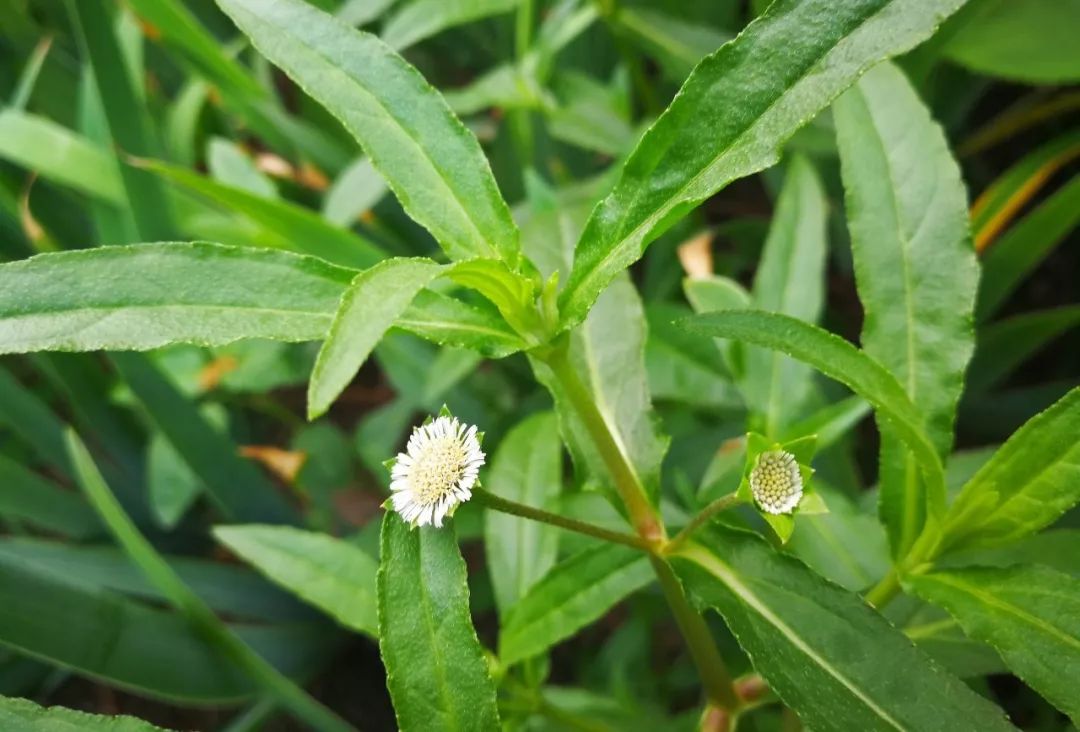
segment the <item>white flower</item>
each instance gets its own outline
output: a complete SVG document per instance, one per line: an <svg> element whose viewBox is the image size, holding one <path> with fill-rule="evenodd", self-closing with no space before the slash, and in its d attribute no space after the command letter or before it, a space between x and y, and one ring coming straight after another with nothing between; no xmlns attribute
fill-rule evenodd
<svg viewBox="0 0 1080 732"><path fill-rule="evenodd" d="M756 502L763 511L772 514L790 514L799 503L803 495L803 482L798 463L791 453L781 450L774 450L759 454L749 477L751 491Z"/></svg>
<svg viewBox="0 0 1080 732"><path fill-rule="evenodd" d="M432 525L441 528L444 517L452 513L457 506L471 497L471 488L477 483L478 471L485 461L475 426L466 426L455 418L444 415L427 424L415 428L404 453L399 453L391 471L391 500L394 509L413 526Z"/></svg>

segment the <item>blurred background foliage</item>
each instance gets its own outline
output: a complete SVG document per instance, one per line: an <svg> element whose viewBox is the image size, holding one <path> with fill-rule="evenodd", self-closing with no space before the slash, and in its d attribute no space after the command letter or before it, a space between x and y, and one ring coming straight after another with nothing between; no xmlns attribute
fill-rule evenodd
<svg viewBox="0 0 1080 732"><path fill-rule="evenodd" d="M393 717L374 640L342 629L241 563L244 543L210 535L211 524L239 520L293 524L345 538L371 557L377 556L377 520L388 477L380 464L398 449L409 426L444 403L498 446L509 428L549 404L521 354L495 363L393 331L327 417L309 425L303 418L304 388L318 344L243 342L220 348L174 347L147 354L41 354L0 360L0 693L104 713L127 712L172 728L290 730L290 722L221 665L116 547L79 491L62 435L69 424L86 440L126 510L200 596L262 654L364 729L392 729ZM156 240L200 240L296 250L361 268L385 253L435 254L429 235L410 220L339 124L252 50L210 0L0 0L0 260L17 260L39 252ZM973 0L930 41L899 61L950 140L969 188L973 233L984 271L978 305L978 345L960 412L955 482L958 486L1005 437L1080 381L1080 253L1075 232L1080 216L1080 3L1075 0ZM641 133L668 103L698 60L738 33L767 4L759 0L309 0L348 23L379 34L418 67L480 139L526 238L559 236L567 253L592 207ZM726 441L745 432L745 410L715 346L688 337L668 324L690 310L683 279L722 275L751 288L785 165L730 186L664 235L633 270L651 328L646 349L649 382L672 446L666 458L663 509L676 517L700 505L723 474ZM527 673L522 688L572 719L577 709L620 729L657 729L658 715L694 710L698 683L657 593L637 593ZM815 466L837 501L816 536L796 534L791 549L809 562L837 562L829 541L845 546L853 583L880 575L883 538L871 516L878 440L871 419L855 404ZM826 112L796 135L787 148L809 159L823 178L830 207L825 326L855 340L863 317L854 286L832 120ZM994 697L1027 729L1063 729L1063 718L985 655L944 634L919 641ZM469 559L473 609L482 641L493 647L496 611L483 550L481 512L466 505L456 522ZM602 522L612 510L568 474L561 510ZM1057 561L1080 573L1080 543L1060 540ZM752 720L759 729L790 728L779 712ZM553 714L529 729L573 728ZM718 627L724 652L739 659L737 645ZM1080 528L1074 511L1054 531ZM121 180L139 180L130 199ZM580 547L565 536L559 554Z"/></svg>

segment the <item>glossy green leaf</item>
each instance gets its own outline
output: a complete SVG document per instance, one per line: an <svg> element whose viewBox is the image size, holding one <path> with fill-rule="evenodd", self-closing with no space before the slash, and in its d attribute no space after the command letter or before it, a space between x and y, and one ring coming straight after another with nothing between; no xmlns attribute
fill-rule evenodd
<svg viewBox="0 0 1080 732"><path fill-rule="evenodd" d="M819 320L824 300L824 272L827 247L826 234L827 203L822 185L811 163L802 157L796 157L789 164L753 284L753 306L815 323ZM777 352L756 348L746 348L744 388L748 404L762 421L761 432L773 439L801 413L812 388L812 372L806 365Z"/></svg>
<svg viewBox="0 0 1080 732"><path fill-rule="evenodd" d="M1080 225L1080 175L1074 177L1014 225L997 241L991 244L982 260L983 274L979 289L978 310L979 316L984 319L1000 308L1015 290L1052 252L1056 246Z"/></svg>
<svg viewBox="0 0 1080 732"><path fill-rule="evenodd" d="M794 559L778 553L756 536L712 525L672 558L672 565L691 593L721 614L758 671L784 703L796 711L807 727L818 729L898 730L947 728L993 730L1013 730L1002 711L930 661L906 637L856 595L831 584Z"/></svg>
<svg viewBox="0 0 1080 732"><path fill-rule="evenodd" d="M504 664L514 664L539 654L574 634L607 613L614 605L650 582L654 576L647 557L639 551L615 544L605 544L589 548L555 565L514 607L506 618L500 633L499 656Z"/></svg>
<svg viewBox="0 0 1080 732"><path fill-rule="evenodd" d="M758 311L739 311L734 310L695 316L684 321L685 327L707 336L723 337L781 351L809 364L825 375L843 383L871 404L916 456L931 500L939 511L944 509L945 491L943 466L935 448L925 433L919 411L911 402L900 383L880 364L848 342L828 332L799 320L786 316Z"/></svg>
<svg viewBox="0 0 1080 732"><path fill-rule="evenodd" d="M1048 525L1080 500L1080 442L1075 438L1080 432L1080 388L1076 388L1048 409L1033 418L1012 435L1009 439L964 487L950 509L945 522L945 546L956 548L995 545L1026 536Z"/></svg>
<svg viewBox="0 0 1080 732"><path fill-rule="evenodd" d="M353 378L383 335L405 311L417 293L443 272L445 267L425 259L394 258L385 261L357 275L346 291L317 358L308 390L308 419L313 419L323 414Z"/></svg>
<svg viewBox="0 0 1080 732"><path fill-rule="evenodd" d="M562 488L562 448L555 416L548 411L524 419L510 431L499 445L484 481L487 490L505 499L544 510L553 510ZM485 514L485 551L499 613L504 616L556 562L559 536L554 528L539 522L489 510Z"/></svg>
<svg viewBox="0 0 1080 732"><path fill-rule="evenodd" d="M27 168L45 178L70 187L110 204L121 205L126 201L115 159L85 138L45 118L13 109L0 110L0 157Z"/></svg>
<svg viewBox="0 0 1080 732"><path fill-rule="evenodd" d="M517 6L521 0L410 0L388 18L382 32L382 40L395 51L401 51L421 41L445 30L490 16L509 12Z"/></svg>
<svg viewBox="0 0 1080 732"><path fill-rule="evenodd" d="M494 730L500 727L494 686L470 617L466 571L453 528L409 528L395 512L386 513L382 526L381 562L378 574L379 645L387 672L387 685L393 700L399 728L404 732L431 730Z"/></svg>
<svg viewBox="0 0 1080 732"><path fill-rule="evenodd" d="M700 62L670 107L648 131L624 167L619 183L593 214L578 245L571 278L559 301L566 326L578 324L613 277L641 257L648 243L701 202L732 181L768 167L777 160L779 147L873 64L907 50L928 37L940 21L962 5L963 0L863 0L838 4L829 0L779 0L734 40Z"/></svg>
<svg viewBox="0 0 1080 732"><path fill-rule="evenodd" d="M0 697L0 727L21 732L164 732L162 728L150 724L132 716L116 715L96 715L57 706L43 707L27 699Z"/></svg>
<svg viewBox="0 0 1080 732"><path fill-rule="evenodd" d="M922 598L944 608L957 619L967 635L994 647L1013 671L1030 686L1071 717L1074 723L1080 722L1080 695L1073 681L1080 672L1080 580L1048 568L1036 566L1016 566L1008 568L974 568L932 572L906 578L904 583Z"/></svg>
<svg viewBox="0 0 1080 732"><path fill-rule="evenodd" d="M203 243L167 243L47 254L0 266L0 353L19 353L42 350L146 350L177 342L216 346L244 338L266 338L289 341L319 340L325 336L340 298L355 272L289 253L240 248Z"/></svg>
<svg viewBox="0 0 1080 732"><path fill-rule="evenodd" d="M322 610L348 628L376 637L378 627L375 580L378 564L368 554L348 542L326 535L288 527L253 525L217 526L213 532L217 539L272 581Z"/></svg>
<svg viewBox="0 0 1080 732"><path fill-rule="evenodd" d="M920 413L928 436L942 458L951 450L956 407L963 388L963 377L974 348L972 321L979 272L970 236L965 187L944 135L902 72L890 63L877 66L833 104L858 292L865 314L861 337L863 348L897 378ZM935 497L927 495L920 480L916 460L887 425L882 425L879 513L888 530L894 556L903 556L919 535Z"/></svg>
<svg viewBox="0 0 1080 732"><path fill-rule="evenodd" d="M605 292L582 327L571 334L567 368L573 371L581 387L589 392L610 432L624 453L626 463L634 468L634 479L654 501L659 492L660 468L669 440L660 431L653 412L644 360L644 352L647 334L643 308L639 295L628 277L619 277ZM577 468L585 477L594 479L618 507L621 503L615 492L616 478L597 449L582 417L575 409L573 399L548 366L540 361L533 361L534 373L553 395L562 433L570 449Z"/></svg>
<svg viewBox="0 0 1080 732"><path fill-rule="evenodd" d="M300 0L219 0L219 4L251 39L254 45L340 120L359 141L375 166L383 175L409 215L429 230L451 258L500 257L516 267L519 255L518 234L476 140L419 73L374 36L350 28Z"/></svg>
<svg viewBox="0 0 1080 732"><path fill-rule="evenodd" d="M38 528L60 533L73 538L88 538L101 533L103 528L90 506L76 493L62 488L46 478L31 471L19 463L0 454L0 516L24 521Z"/></svg>
<svg viewBox="0 0 1080 732"><path fill-rule="evenodd" d="M1073 42L1075 38L1074 30L1080 26L1080 3L1075 0L980 0L972 3L950 28L944 50L949 58L977 72L1025 82L1048 84L1080 80L1080 51Z"/></svg>
<svg viewBox="0 0 1080 732"><path fill-rule="evenodd" d="M394 323L395 327L408 331L425 339L442 345L472 349L492 358L501 358L526 348L525 342L509 326L494 307L469 304L455 298L428 290L422 290Z"/></svg>
<svg viewBox="0 0 1080 732"><path fill-rule="evenodd" d="M969 369L968 388L974 392L981 392L995 385L1052 340L1080 325L1080 304L1047 310L1024 313L992 323L980 331L975 352Z"/></svg>
<svg viewBox="0 0 1080 732"><path fill-rule="evenodd" d="M53 574L29 568L23 559L0 556L0 583L4 587L5 602L0 604L0 644L119 687L154 698L198 704L234 703L253 696L257 688L222 659L182 616L125 599L112 592L73 585L57 579ZM239 635L286 674L302 677L312 673L335 649L341 639L323 627L290 623L281 625L234 625Z"/></svg>
<svg viewBox="0 0 1080 732"><path fill-rule="evenodd" d="M224 184L182 168L155 161L140 161L141 166L156 173L185 190L196 194L215 206L248 219L261 228L278 248L316 256L333 263L358 269L369 267L383 259L385 255L378 246L354 233L330 224L317 214L290 202L270 199L243 189Z"/></svg>

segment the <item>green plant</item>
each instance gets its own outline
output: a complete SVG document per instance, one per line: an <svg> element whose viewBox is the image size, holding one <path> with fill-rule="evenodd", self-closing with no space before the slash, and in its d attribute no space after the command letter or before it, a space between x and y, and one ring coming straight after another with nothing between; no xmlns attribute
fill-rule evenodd
<svg viewBox="0 0 1080 732"><path fill-rule="evenodd" d="M999 23L1051 27L1075 15L1075 4L946 0L778 0L743 24L743 3L723 2L697 15L672 3L415 0L394 10L390 1L216 0L219 10L177 0L73 0L37 14L15 1L13 24L68 23L80 65L70 128L27 108L33 90L50 83L48 37L29 55L0 120L0 156L46 180L44 192L5 167L5 223L19 222L0 269L0 346L19 378L0 370L0 419L17 437L1 445L0 641L14 653L0 670L0 691L12 695L40 683L51 664L183 707L254 702L228 729L254 729L280 710L320 731L390 724L305 690L356 634L377 640L400 729L790 729L1010 729L987 675L1013 672L1039 696L1018 692L1048 730L1080 722L1080 546L1068 513L1080 499L1080 393L1073 372L1039 392L1044 407L1005 421L1024 424L992 452L953 452L962 398L981 400L1033 352L1080 321L1076 305L989 321L1078 219L1077 179L1025 208L1080 152L1075 130L1035 149L998 177L970 212L962 170L924 98L949 99L975 75L950 83L948 57L979 71L1039 83L1080 78L1074 49L1026 49L1011 61L995 57ZM448 29L481 20L489 31L512 25L512 53L465 86L441 94L400 53ZM712 226L740 244L715 263L701 229L716 223L699 207L735 181L758 174L777 201L767 228L744 216ZM831 241L846 239L862 318L859 346L823 328ZM970 156L1077 108L1070 92L1017 105L966 139ZM633 595L640 606L602 652L564 661L551 652ZM138 720L81 718L7 698L0 707L5 724L150 729ZM880 438L876 487L860 484L855 425L871 412ZM613 80L587 76L562 60L582 37L604 45ZM678 631L669 672L641 665L657 627ZM362 398L354 448L339 429L358 383ZM504 113L490 162L480 142L494 106ZM462 559L458 538L483 539L484 569ZM432 67L469 51L449 42L417 62ZM617 701L587 688L598 672L623 689ZM212 541L259 573L209 559ZM307 381L305 425L289 388ZM233 23L243 36L223 46L203 23L226 35ZM381 37L354 28L386 17ZM363 515L347 530L345 500ZM754 269L749 291L730 275ZM371 359L393 388L371 380Z"/></svg>

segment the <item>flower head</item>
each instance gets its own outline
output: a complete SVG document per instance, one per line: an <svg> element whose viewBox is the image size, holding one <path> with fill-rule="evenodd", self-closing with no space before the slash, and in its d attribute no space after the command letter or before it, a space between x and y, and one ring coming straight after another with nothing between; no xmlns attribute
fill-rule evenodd
<svg viewBox="0 0 1080 732"><path fill-rule="evenodd" d="M750 487L754 499L760 508L768 514L790 514L799 503L803 495L803 481L797 460L792 453L782 450L770 450L759 454L749 476Z"/></svg>
<svg viewBox="0 0 1080 732"><path fill-rule="evenodd" d="M465 425L447 414L442 414L434 420L415 428L403 453L399 453L391 470L391 500L393 508L408 522L414 526L431 525L441 527L445 516L452 515L457 506L471 497L471 490L477 481L479 469L485 461L476 427Z"/></svg>

